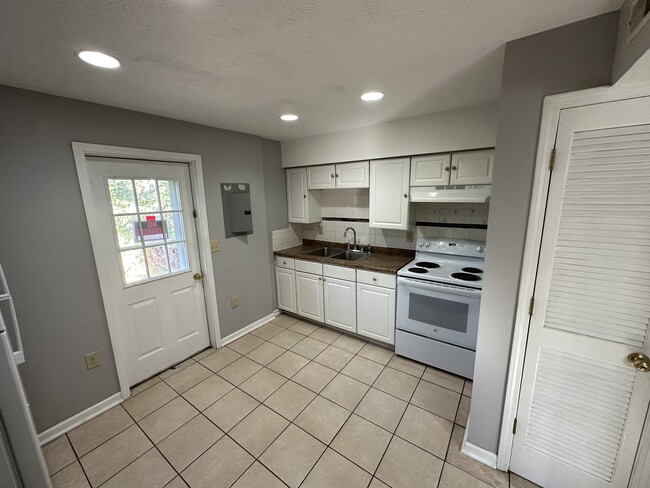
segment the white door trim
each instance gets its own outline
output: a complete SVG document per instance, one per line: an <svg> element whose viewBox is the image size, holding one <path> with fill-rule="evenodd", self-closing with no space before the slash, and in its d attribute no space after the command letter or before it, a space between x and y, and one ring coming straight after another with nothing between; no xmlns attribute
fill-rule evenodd
<svg viewBox="0 0 650 488"><path fill-rule="evenodd" d="M196 225L201 268L204 275L203 285L210 341L213 347L221 347L221 335L219 323L214 276L211 254L201 157L200 155L113 146L76 142L71 142L85 211L88 222L98 221L92 201L92 194L87 164L87 157L96 156L112 158L135 159L141 161L186 163L189 167L194 207L197 212ZM110 300L111 290L108 283L103 282L101 277L106 274L102 272L108 263L95 259L115 361L122 398L126 400L130 395L130 386L127 379L126 362L123 349L120 344L118 331ZM90 238L94 249L101 248L99 236L93 226L89 225Z"/></svg>
<svg viewBox="0 0 650 488"><path fill-rule="evenodd" d="M641 97L650 96L650 85L634 85L599 88L545 97L543 107L542 119L534 173L534 177L518 297L505 400L497 459L497 469L509 470L514 436L512 432L518 406L529 325L528 307L535 286L537 264L541 243L542 227L550 176L549 163L556 136L561 110L577 107Z"/></svg>

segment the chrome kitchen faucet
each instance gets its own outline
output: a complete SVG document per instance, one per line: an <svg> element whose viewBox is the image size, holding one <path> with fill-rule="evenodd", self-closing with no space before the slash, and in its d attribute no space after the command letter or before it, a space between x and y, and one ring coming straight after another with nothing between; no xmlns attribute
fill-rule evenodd
<svg viewBox="0 0 650 488"><path fill-rule="evenodd" d="M354 238L354 250L357 250L357 237L355 229L351 227L349 227L345 229L343 236L345 239L347 236L347 234L348 230L352 230Z"/></svg>

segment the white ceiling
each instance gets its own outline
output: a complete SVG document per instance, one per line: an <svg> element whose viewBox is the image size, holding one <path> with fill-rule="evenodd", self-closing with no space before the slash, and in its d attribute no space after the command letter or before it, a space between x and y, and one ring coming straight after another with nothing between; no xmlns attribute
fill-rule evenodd
<svg viewBox="0 0 650 488"><path fill-rule="evenodd" d="M498 100L504 42L617 9L621 0L218 0L2 0L0 22L0 83L284 140ZM124 65L119 70L106 71L83 64L73 54L80 49L98 49L118 57ZM369 89L383 90L387 97L373 105L359 101L359 94ZM300 121L288 124L277 119L282 112L294 112L300 115Z"/></svg>

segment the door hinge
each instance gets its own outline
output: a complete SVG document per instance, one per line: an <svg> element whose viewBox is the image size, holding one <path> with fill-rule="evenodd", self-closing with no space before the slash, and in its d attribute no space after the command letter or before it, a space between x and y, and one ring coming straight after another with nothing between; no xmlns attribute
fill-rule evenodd
<svg viewBox="0 0 650 488"><path fill-rule="evenodd" d="M534 311L535 300L534 297L531 297L529 304L529 311L528 309L529 316L532 316Z"/></svg>
<svg viewBox="0 0 650 488"><path fill-rule="evenodd" d="M515 418L513 422L513 427L512 431L513 435L516 435L517 429L517 419Z"/></svg>
<svg viewBox="0 0 650 488"><path fill-rule="evenodd" d="M553 148L550 155L549 168L549 170L552 172L554 170L556 158L556 148Z"/></svg>
<svg viewBox="0 0 650 488"><path fill-rule="evenodd" d="M197 216L197 211L195 210L193 210L193 217L196 218Z"/></svg>

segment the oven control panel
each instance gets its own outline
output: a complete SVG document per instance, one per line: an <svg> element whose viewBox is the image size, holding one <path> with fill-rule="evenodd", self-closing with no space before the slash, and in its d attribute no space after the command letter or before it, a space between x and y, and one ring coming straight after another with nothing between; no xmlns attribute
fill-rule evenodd
<svg viewBox="0 0 650 488"><path fill-rule="evenodd" d="M486 250L485 243L480 241L439 239L431 240L420 239L417 243L416 248L417 251L438 253L455 255L473 257L484 257L485 252Z"/></svg>

